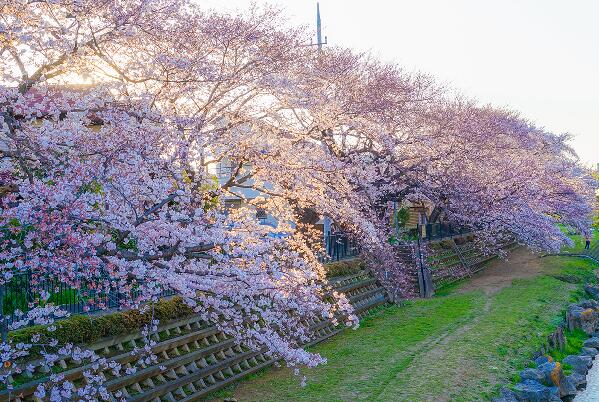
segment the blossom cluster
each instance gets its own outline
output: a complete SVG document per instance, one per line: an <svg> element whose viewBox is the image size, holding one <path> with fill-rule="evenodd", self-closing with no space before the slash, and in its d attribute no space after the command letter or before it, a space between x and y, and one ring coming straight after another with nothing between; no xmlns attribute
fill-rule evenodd
<svg viewBox="0 0 599 402"><path fill-rule="evenodd" d="M357 238L378 277L396 298L410 296L415 275L397 259L397 251L387 243L389 201L433 206L429 222L443 220L477 230L480 247L495 248L509 235L535 249L556 250L568 240L555 223L560 223L585 231L589 223L591 182L568 145L568 137L547 132L511 111L497 109L451 95L426 75L409 73L396 66L339 47L319 51L304 44L310 39L303 29L285 28L280 10L255 8L242 15L224 15L205 11L184 0L134 0L117 2L0 0L0 52L4 65L0 73L0 284L9 283L14 275L31 274L31 308L10 329L32 322L49 324L61 314L41 285L54 278L75 289L82 298L119 293L123 308L141 308L157 300L164 289L177 292L202 317L252 349L262 349L294 366L316 366L326 359L301 347L313 337L306 319L316 316L355 327L357 320L345 295L332 293L317 255L320 244L311 227L324 215ZM86 354L97 370L90 371L86 390L76 389L57 373L38 390L40 398L109 397L96 372L113 363ZM5 344L4 362L22 358L28 347ZM258 209L272 217L273 225L262 225L254 218ZM150 339L141 353L146 364L152 364ZM215 176L214 165L228 165L226 178ZM61 354L83 354L69 345L48 346L63 348ZM233 198L243 201L237 210L226 204ZM248 190L259 195L248 200Z"/></svg>

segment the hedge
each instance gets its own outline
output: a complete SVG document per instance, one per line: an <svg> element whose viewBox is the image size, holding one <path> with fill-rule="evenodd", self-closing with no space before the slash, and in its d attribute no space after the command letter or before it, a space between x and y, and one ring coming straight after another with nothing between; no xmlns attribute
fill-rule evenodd
<svg viewBox="0 0 599 402"><path fill-rule="evenodd" d="M56 330L52 332L48 331L46 326L34 326L10 332L8 337L17 342L31 343L31 337L35 334L39 334L44 337L57 339L60 344L72 343L76 344L91 343L107 337L125 335L141 330L145 325L150 324L152 317L150 309L143 313L137 310L131 310L103 315L77 315L55 322ZM191 316L194 311L186 305L180 297L175 297L170 299L164 299L154 303L154 318L163 322Z"/></svg>
<svg viewBox="0 0 599 402"><path fill-rule="evenodd" d="M356 273L366 268L366 263L362 259L357 258L345 260L324 264L325 269L327 278L333 278L333 277L349 275Z"/></svg>

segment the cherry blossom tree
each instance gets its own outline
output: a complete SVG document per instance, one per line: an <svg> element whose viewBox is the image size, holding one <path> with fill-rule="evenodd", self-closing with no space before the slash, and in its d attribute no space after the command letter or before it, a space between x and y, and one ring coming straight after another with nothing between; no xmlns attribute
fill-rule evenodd
<svg viewBox="0 0 599 402"><path fill-rule="evenodd" d="M556 251L571 240L559 229L557 222L583 232L590 222L592 194L588 172L579 166L576 155L567 143L568 135L555 135L539 128L512 112L479 105L461 96L452 96L426 75L405 73L400 68L342 49L329 49L313 58L310 74L299 75L299 93L286 104L297 120L289 131L308 139L323 148L326 156L346 180L335 179L352 192L339 191L332 182L327 198L351 200L352 216L347 218L346 209L336 208L326 213L359 234L367 254L384 258L371 266L381 267L379 278L405 296L414 277L407 266L402 267L383 241L389 235L388 202L405 200L434 206L428 222L435 223L442 217L445 221L477 231L477 244L488 252L498 252L505 241L513 239L535 250ZM390 269L393 273L391 283L387 280Z"/></svg>
<svg viewBox="0 0 599 402"><path fill-rule="evenodd" d="M458 101L451 104L443 111L433 132L437 145L430 148L433 157L440 161L430 166L426 173L430 187L424 192L428 200L445 213L448 220L480 231L479 238L491 247L508 234L534 250L558 251L561 246L570 242L567 236L559 230L558 222L581 231L588 227L590 215L591 181L587 171L578 165L576 155L567 143L568 135L554 135L536 127L513 112L476 106L464 101Z"/></svg>
<svg viewBox="0 0 599 402"><path fill-rule="evenodd" d="M327 215L359 240L371 267L396 299L412 295L414 276L387 242L390 229L387 218L389 201L425 202L434 205L431 222L440 218L479 231L480 245L493 250L508 235L533 248L554 250L567 241L555 223L585 229L589 216L589 181L564 137L548 133L510 111L494 109L451 94L427 75L407 73L397 66L337 47L316 52L303 29L286 28L280 11L268 8L251 10L242 15L224 15L204 11L184 0L62 1L0 0L1 122L0 210L2 282L28 270L39 281L55 277L76 289L93 283L96 291L125 293L126 306L139 308L156 300L164 289L176 290L199 315L254 349L265 348L291 365L315 366L325 359L300 348L312 336L302 318L318 316L352 326L358 323L345 296L331 292L317 257L319 243L308 223ZM61 312L43 301L50 295L39 293L40 301L15 327L34 321L48 325ZM232 212L225 209L225 197L244 198L243 190L252 190L260 195ZM257 206L276 219L275 227L260 225L254 217ZM7 361L27 353L28 346L4 344ZM225 160L231 167L228 177L217 180L212 168ZM63 353L100 359L68 345L53 345ZM48 392L70 392L66 381L58 378ZM91 396L105 393L96 377L88 382L98 384Z"/></svg>
<svg viewBox="0 0 599 402"><path fill-rule="evenodd" d="M314 336L303 318L321 317L353 326L358 323L346 298L330 291L313 250L306 246L306 233L296 230L295 217L281 197L267 206L280 222L276 228L259 225L248 208L226 215L221 202L223 194L251 179L239 177L245 164L261 161L273 140L263 110L290 63L298 62L295 54L303 40L297 31L282 32L276 29L277 12L268 9L243 18L202 13L183 1L79 2L11 2L2 3L2 56L7 62L0 95L2 119L2 225L4 232L0 254L3 281L28 270L37 282L53 277L77 289L83 283L95 285L97 291L122 293L130 308L154 301L163 289L175 290L205 320L217 323L223 330L253 349L263 349L293 365L315 366L325 359L300 347ZM240 165L227 183L217 186L206 167L227 157ZM34 308L13 329L30 321L47 324L58 314L38 300L40 307ZM5 344L7 361L26 352L16 346ZM87 77L94 84L86 88L73 88L68 81ZM73 351L72 346L51 345L65 353ZM264 127L263 138L256 144L257 130ZM256 175L252 184L259 187L264 181Z"/></svg>

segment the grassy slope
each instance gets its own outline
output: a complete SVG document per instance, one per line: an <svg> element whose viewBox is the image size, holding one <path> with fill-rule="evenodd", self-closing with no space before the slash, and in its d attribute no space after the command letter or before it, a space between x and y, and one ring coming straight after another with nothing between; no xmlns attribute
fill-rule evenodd
<svg viewBox="0 0 599 402"><path fill-rule="evenodd" d="M232 396L241 401L346 401L350 400L411 401L472 401L485 400L501 386L516 378L517 374L530 360L531 355L559 322L568 303L582 296L581 286L557 280L551 275L574 275L585 281L593 277L593 263L580 259L561 257L548 257L541 260L543 274L534 278L521 279L493 294L486 295L479 291L464 293L451 292L447 295L408 303L400 307L388 307L366 318L357 332L349 330L311 349L328 357L328 364L307 372L308 384L304 389L288 369L270 369L253 376L251 380L213 395L215 399Z"/></svg>
<svg viewBox="0 0 599 402"><path fill-rule="evenodd" d="M569 234L569 237L574 241L574 246L570 248L564 248L563 251L566 252L576 252L582 250L584 247L585 241L584 236L580 235L573 235ZM599 228L593 228L592 233L591 245L596 245L599 240ZM566 232L566 229L562 228L563 231Z"/></svg>

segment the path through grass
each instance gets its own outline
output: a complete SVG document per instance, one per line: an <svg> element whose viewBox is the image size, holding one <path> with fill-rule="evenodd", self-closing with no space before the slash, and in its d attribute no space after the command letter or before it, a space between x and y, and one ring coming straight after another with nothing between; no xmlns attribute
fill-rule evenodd
<svg viewBox="0 0 599 402"><path fill-rule="evenodd" d="M565 257L547 257L538 260L539 269L534 275L516 279L494 290L470 290L466 282L442 296L385 308L364 319L360 328L356 331L348 330L310 349L328 358L328 364L306 372L308 384L302 388L289 369L268 369L235 386L212 395L214 401L233 396L239 401L352 401L357 400L380 401L475 401L486 400L503 385L509 384L530 359L531 355L560 321L567 304L582 296L581 283L594 278L594 264L587 260ZM497 264L492 269L519 269L507 263ZM568 283L575 280L580 283Z"/></svg>

